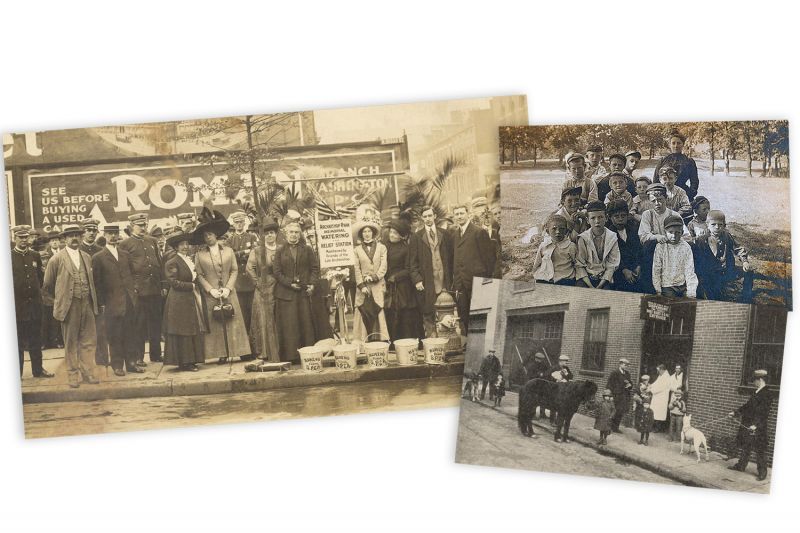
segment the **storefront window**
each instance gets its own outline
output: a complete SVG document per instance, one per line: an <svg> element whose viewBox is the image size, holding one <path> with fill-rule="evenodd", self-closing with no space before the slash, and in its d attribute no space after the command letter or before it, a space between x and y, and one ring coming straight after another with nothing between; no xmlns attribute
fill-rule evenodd
<svg viewBox="0 0 800 533"><path fill-rule="evenodd" d="M584 370L595 371L602 371L604 367L608 329L609 308L588 310L583 355L581 368Z"/></svg>
<svg viewBox="0 0 800 533"><path fill-rule="evenodd" d="M742 384L749 385L752 381L753 370L763 369L768 371L767 384L776 388L780 382L787 316L787 311L784 307L754 305L751 312L750 329L750 334L743 375Z"/></svg>

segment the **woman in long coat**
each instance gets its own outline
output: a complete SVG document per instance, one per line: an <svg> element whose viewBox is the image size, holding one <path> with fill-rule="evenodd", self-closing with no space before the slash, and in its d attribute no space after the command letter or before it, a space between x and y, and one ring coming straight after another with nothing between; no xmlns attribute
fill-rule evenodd
<svg viewBox="0 0 800 533"><path fill-rule="evenodd" d="M386 283L387 289L386 302L386 317L388 325L389 334L392 341L405 338L417 338L420 331L420 319L421 315L417 310L417 305L415 291L411 280L409 268L409 248L406 239L409 233L410 229L407 223L401 220L393 220L388 223L387 262Z"/></svg>
<svg viewBox="0 0 800 533"><path fill-rule="evenodd" d="M165 337L164 365L178 365L179 370L198 371L198 364L205 361L203 344L204 336L206 331L200 295L195 282L196 276L194 263L189 254L191 234L179 233L166 240L170 247L176 251L166 263L164 269L169 288L164 307L163 322L163 330Z"/></svg>
<svg viewBox="0 0 800 533"><path fill-rule="evenodd" d="M369 221L358 221L354 226L354 230L360 242L355 248L355 274L357 290L354 304L356 308L353 333L353 338L363 342L381 340L390 340L384 311L386 286L384 277L388 268L387 256L388 252L385 246L376 240L379 228L376 223ZM368 332L359 308L369 296L380 308L376 324Z"/></svg>
<svg viewBox="0 0 800 533"><path fill-rule="evenodd" d="M284 228L287 243L278 248L274 258L273 271L277 284L275 288L276 308L280 346L281 361L299 362L299 348L313 345L315 341L314 331L311 315L310 296L313 292L318 275L317 263L312 250L300 241L301 231L300 223L290 221Z"/></svg>
<svg viewBox="0 0 800 533"><path fill-rule="evenodd" d="M218 243L218 239L228 231L230 225L220 213L215 211L210 218L205 212L201 216L202 221L194 231L191 243L202 246L198 248L195 258L198 281L203 289L206 319L209 331L205 338L204 353L207 358L219 357L219 363L226 363L229 357L243 357L251 353L248 336L235 289L235 285L238 274L237 262L233 250ZM221 303L230 303L233 307L233 316L223 321L214 317L212 313L214 306Z"/></svg>
<svg viewBox="0 0 800 533"><path fill-rule="evenodd" d="M250 251L246 267L247 274L255 285L250 332L250 342L256 356L263 360L270 362L280 362L279 343L276 320L276 312L275 289L277 282L273 274L273 268L274 258L277 251L277 238L278 224L272 219L267 219L262 229L266 245L264 254L260 245Z"/></svg>

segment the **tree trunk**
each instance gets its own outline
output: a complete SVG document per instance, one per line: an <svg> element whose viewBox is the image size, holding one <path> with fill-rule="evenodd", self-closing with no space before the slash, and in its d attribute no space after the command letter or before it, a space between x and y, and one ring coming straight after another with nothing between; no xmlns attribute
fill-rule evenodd
<svg viewBox="0 0 800 533"><path fill-rule="evenodd" d="M761 177L767 177L767 169L770 157L769 150L769 145L768 141L769 135L769 124L765 120L763 127L763 132L762 157L762 168Z"/></svg>
<svg viewBox="0 0 800 533"><path fill-rule="evenodd" d="M500 159L501 165L505 164L505 152L506 148L504 143L501 147L500 152Z"/></svg>
<svg viewBox="0 0 800 533"><path fill-rule="evenodd" d="M747 163L747 176L752 178L752 148L750 134L750 129L746 122L744 128L744 136L746 145Z"/></svg>
<svg viewBox="0 0 800 533"><path fill-rule="evenodd" d="M535 168L537 164L538 156L538 147L535 145L534 144L533 151L533 167Z"/></svg>
<svg viewBox="0 0 800 533"><path fill-rule="evenodd" d="M710 172L711 176L715 176L715 129L712 127L710 131L710 146L709 146L711 165Z"/></svg>
<svg viewBox="0 0 800 533"><path fill-rule="evenodd" d="M725 161L724 168L725 176L730 176L730 151L726 150L724 152Z"/></svg>

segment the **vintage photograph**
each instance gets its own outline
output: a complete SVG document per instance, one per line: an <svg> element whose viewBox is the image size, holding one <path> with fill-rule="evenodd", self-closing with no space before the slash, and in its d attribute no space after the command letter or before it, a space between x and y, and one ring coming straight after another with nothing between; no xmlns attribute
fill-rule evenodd
<svg viewBox="0 0 800 533"><path fill-rule="evenodd" d="M462 372L473 276L500 276L498 126L527 123L527 104L524 95L344 109L294 112L142 124L3 134L10 226L10 248L26 437L45 437L192 425L456 405Z"/></svg>
<svg viewBox="0 0 800 533"><path fill-rule="evenodd" d="M461 404L456 460L460 463L759 493L769 493L788 309L784 307L734 303L517 281L475 278Z"/></svg>
<svg viewBox="0 0 800 533"><path fill-rule="evenodd" d="M501 127L499 136L502 190L501 234L504 279L733 302L781 305L792 309L788 121L750 121L573 125Z"/></svg>

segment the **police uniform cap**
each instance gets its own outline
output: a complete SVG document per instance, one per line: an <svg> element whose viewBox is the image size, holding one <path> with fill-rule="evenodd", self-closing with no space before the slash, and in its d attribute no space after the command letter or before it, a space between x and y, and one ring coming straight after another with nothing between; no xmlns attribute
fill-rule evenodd
<svg viewBox="0 0 800 533"><path fill-rule="evenodd" d="M148 221L148 215L145 213L137 213L128 216L128 219L131 225L146 225Z"/></svg>
<svg viewBox="0 0 800 533"><path fill-rule="evenodd" d="M157 226L154 226L150 232L151 237L160 237L164 235L164 231L163 230L160 226L156 225Z"/></svg>
<svg viewBox="0 0 800 533"><path fill-rule="evenodd" d="M85 229L98 229L99 223L99 221L95 219L87 218L88 219L83 219L81 222L81 226Z"/></svg>
<svg viewBox="0 0 800 533"><path fill-rule="evenodd" d="M13 233L16 238L25 238L29 237L31 230L31 225L18 225L11 228L11 232Z"/></svg>
<svg viewBox="0 0 800 533"><path fill-rule="evenodd" d="M192 212L186 212L184 213L180 213L176 215L176 220L181 221L194 218L194 213Z"/></svg>

